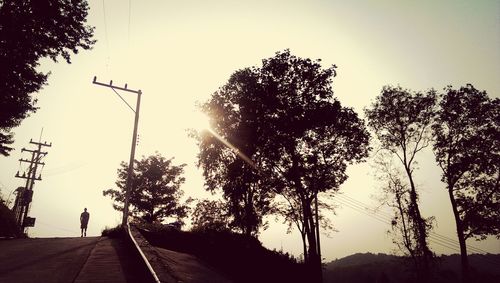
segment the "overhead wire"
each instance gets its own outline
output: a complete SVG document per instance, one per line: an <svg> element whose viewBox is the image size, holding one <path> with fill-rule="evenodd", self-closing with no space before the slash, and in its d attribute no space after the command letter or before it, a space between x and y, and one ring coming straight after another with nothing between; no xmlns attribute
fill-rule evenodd
<svg viewBox="0 0 500 283"><path fill-rule="evenodd" d="M130 44L130 39L131 23L131 0L129 0L129 6L128 21L128 44Z"/></svg>
<svg viewBox="0 0 500 283"><path fill-rule="evenodd" d="M391 215L385 212L381 212L375 208L372 208L364 203L357 200L353 198L343 195L337 195L335 201L340 204L348 207L352 209L375 219L376 220L385 224L391 225L392 217ZM454 240L448 237L431 231L429 236L429 240L434 243L441 246L455 251L460 252L459 244ZM500 262L494 259L487 258L483 255L479 254L484 262L491 264L500 264ZM469 251L473 251L479 253L489 253L486 251L470 245L466 245Z"/></svg>
<svg viewBox="0 0 500 283"><path fill-rule="evenodd" d="M110 56L109 47L108 34L107 25L106 12L105 5L105 1L103 0L102 3L103 12L104 28L105 35L106 49L106 56L105 60L106 64L106 68L109 68Z"/></svg>
<svg viewBox="0 0 500 283"><path fill-rule="evenodd" d="M384 215L387 219L388 220L392 220L393 216L386 212L377 210L376 208L370 208L369 205L368 205L353 198L345 195L339 195L335 197L339 197L345 200L354 204L356 204L363 209L368 210L366 211L375 212ZM439 234L435 232L431 232L432 235L442 239L442 240L446 241L455 245L458 245L455 239ZM468 245L467 244L467 248L471 250L478 251L476 252L489 253L486 251L481 249L474 246Z"/></svg>

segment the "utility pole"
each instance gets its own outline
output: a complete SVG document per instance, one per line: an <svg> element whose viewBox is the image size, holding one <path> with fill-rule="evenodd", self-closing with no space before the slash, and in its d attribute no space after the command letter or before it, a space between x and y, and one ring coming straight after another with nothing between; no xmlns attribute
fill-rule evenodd
<svg viewBox="0 0 500 283"><path fill-rule="evenodd" d="M140 104L142 94L141 90L132 90L127 88L127 83L124 87L112 86L112 79L109 84L101 83L96 81L96 76L93 77L93 83L98 85L111 88L122 100L135 114L133 134L129 165L126 183L125 199L124 204L122 223L122 226L126 226L128 222L129 201L132 188L132 177L134 173L133 170L133 166L135 158L135 151L137 140L137 131L139 118ZM116 90L118 90L135 93L137 94L137 99L136 106L135 110L124 100Z"/></svg>
<svg viewBox="0 0 500 283"><path fill-rule="evenodd" d="M22 152L31 152L31 160L20 158L20 162L30 163L27 172L23 172L21 176L18 170L15 177L27 180L24 187L20 187L16 190L17 194L13 209L18 226L23 230L28 227L33 227L36 219L28 216L33 196L33 190L35 181L41 181L41 174L37 175L38 165L44 166L45 162L41 162L42 158L46 156L47 152L42 152L42 147L51 147L52 143L48 144L47 142L35 142L30 139L30 143L38 147L34 150L22 148Z"/></svg>

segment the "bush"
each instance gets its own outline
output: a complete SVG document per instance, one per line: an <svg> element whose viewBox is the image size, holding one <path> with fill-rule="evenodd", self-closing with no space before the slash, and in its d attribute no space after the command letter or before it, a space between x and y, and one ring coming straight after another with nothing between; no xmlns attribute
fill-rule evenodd
<svg viewBox="0 0 500 283"><path fill-rule="evenodd" d="M0 237L21 237L22 235L21 231L17 225L14 214L13 213L5 204L1 203L0 204Z"/></svg>
<svg viewBox="0 0 500 283"><path fill-rule="evenodd" d="M111 228L106 227L102 232L101 235L104 236L111 238L122 238L125 234L125 232L122 226L120 225L118 225L117 227Z"/></svg>

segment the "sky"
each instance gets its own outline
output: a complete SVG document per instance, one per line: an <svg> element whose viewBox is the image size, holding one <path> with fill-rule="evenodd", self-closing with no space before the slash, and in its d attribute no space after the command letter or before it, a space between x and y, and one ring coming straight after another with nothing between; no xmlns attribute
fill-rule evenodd
<svg viewBox="0 0 500 283"><path fill-rule="evenodd" d="M134 114L110 89L92 84L93 77L97 75L97 81L122 86L127 83L129 88L142 91L136 159L153 154L157 151L167 158L174 157L175 164L186 163L186 182L182 187L186 197L215 198L204 190L202 174L196 166L197 145L185 130L205 125L204 119L195 106L197 102L204 102L238 69L260 65L262 59L272 57L275 52L289 48L292 54L305 58L321 59L323 66L337 65L337 76L333 82L334 93L343 106L351 107L363 118L363 108L369 106L385 85L397 85L417 91L433 89L440 91L448 85L459 87L469 83L495 97L499 97L500 57L500 2L494 0L462 1L216 1L141 1L97 0L89 2L88 23L95 27L96 44L92 50L80 52L72 57L72 63L41 61L40 70L51 72L47 85L36 96L40 109L15 129L15 148L10 157L0 157L0 190L4 197L14 198L13 190L25 183L14 174L27 168L25 164L20 165L18 159L28 157L20 148L30 148L29 139L51 142L42 173L42 181L36 182L30 215L36 218L36 227L28 229L31 237L56 237L79 236L79 216L85 206L90 213L88 235L98 235L106 227L115 227L121 220L121 214L112 208L112 200L102 195L103 190L114 187L120 162L129 160ZM328 261L358 252L389 253L396 249L386 232L390 227L365 211L352 209L354 200L375 208L381 185L376 181L372 159L364 163L348 167L349 179L339 188L342 193L335 202L340 205L334 212L328 212L336 231L321 236L322 256ZM419 168L416 172L422 214L426 217L435 216L434 233L455 239L454 223L450 204L431 150L426 150L418 158ZM301 239L296 231L286 235L286 226L270 217L270 228L260 234L259 238L266 247L285 251L298 256L302 251ZM482 242L468 241L470 245L487 252L500 253L500 241L491 237ZM438 254L458 253L458 249L444 245L435 237L430 246ZM135 105L136 94L122 93L129 104ZM381 207L378 216L390 211Z"/></svg>

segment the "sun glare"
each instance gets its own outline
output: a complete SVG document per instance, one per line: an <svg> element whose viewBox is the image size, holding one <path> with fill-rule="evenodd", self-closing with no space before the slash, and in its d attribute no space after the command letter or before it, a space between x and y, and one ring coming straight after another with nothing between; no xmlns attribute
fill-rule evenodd
<svg viewBox="0 0 500 283"><path fill-rule="evenodd" d="M204 113L200 111L193 111L190 120L191 127L195 129L196 131L200 132L210 130L210 118Z"/></svg>

